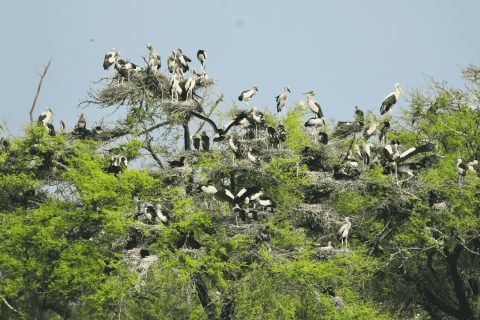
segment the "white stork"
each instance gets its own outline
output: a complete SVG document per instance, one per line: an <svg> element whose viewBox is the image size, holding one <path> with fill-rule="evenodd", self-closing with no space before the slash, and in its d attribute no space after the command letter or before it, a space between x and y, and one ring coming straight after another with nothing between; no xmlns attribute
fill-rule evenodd
<svg viewBox="0 0 480 320"><path fill-rule="evenodd" d="M205 61L207 58L206 52L203 50L199 50L197 53L197 57L201 64L201 73L203 73L205 71L205 67L206 65Z"/></svg>
<svg viewBox="0 0 480 320"><path fill-rule="evenodd" d="M338 232L338 239L342 241L342 249L343 247L343 241L345 238L345 249L347 249L348 245L348 237L349 231L351 228L351 222L349 221L349 217L347 217L345 218L346 224L342 225Z"/></svg>
<svg viewBox="0 0 480 320"><path fill-rule="evenodd" d="M373 119L371 117L363 132L363 137L365 141L369 140L369 138L371 143L371 137L375 132L377 129L378 125L378 121L377 116L372 114Z"/></svg>
<svg viewBox="0 0 480 320"><path fill-rule="evenodd" d="M392 115L392 111L393 107L397 101L398 98L400 94L401 93L405 101L405 97L403 93L403 92L398 83L396 83L395 86L396 91L391 93L384 99L380 108L381 115L382 115L388 111L389 111L390 118Z"/></svg>
<svg viewBox="0 0 480 320"><path fill-rule="evenodd" d="M193 88L195 87L196 75L195 69L192 69L191 71L191 75L187 81L185 85L185 90L186 88L187 94L186 98L187 100L190 93L190 97L193 101Z"/></svg>
<svg viewBox="0 0 480 320"><path fill-rule="evenodd" d="M466 165L462 163L462 159L459 157L458 159L457 157L457 162L456 164L457 170L459 174L459 184L461 179L463 180L463 179L466 175L467 170L467 166Z"/></svg>
<svg viewBox="0 0 480 320"><path fill-rule="evenodd" d="M45 110L45 112L41 113L38 119L38 123L42 123L48 130L47 123L51 120L52 124L54 119L52 115L54 115L53 111L48 107L46 107Z"/></svg>
<svg viewBox="0 0 480 320"><path fill-rule="evenodd" d="M169 75L172 74L173 74L176 62L175 63L176 59L175 50L172 50L172 51L168 57L167 59L168 63L168 69Z"/></svg>
<svg viewBox="0 0 480 320"><path fill-rule="evenodd" d="M105 71L106 69L107 71L107 77L108 79L109 70L111 66L115 63L116 57L115 48L112 48L111 52L107 53L105 56L103 66Z"/></svg>
<svg viewBox="0 0 480 320"><path fill-rule="evenodd" d="M181 87L180 88L179 79L175 76L172 77L172 82L170 88L170 92L172 97L172 101L174 101L178 102L178 96L182 94L183 91ZM176 95L176 99L174 98Z"/></svg>
<svg viewBox="0 0 480 320"><path fill-rule="evenodd" d="M184 73L189 70L188 62L192 62L191 61L187 56L183 55L182 50L181 48L178 48L178 52L176 56L176 61L177 65L179 65L183 72Z"/></svg>
<svg viewBox="0 0 480 320"><path fill-rule="evenodd" d="M324 117L322 110L318 102L313 98L312 97L317 93L314 91L308 91L301 94L307 94L307 102L309 107L315 115L316 117L320 118Z"/></svg>
<svg viewBox="0 0 480 320"><path fill-rule="evenodd" d="M276 97L277 107L277 112L280 113L286 104L288 100L289 93L291 92L288 86L287 85L284 89L285 93L282 94ZM285 115L285 110L284 112L284 117Z"/></svg>
<svg viewBox="0 0 480 320"><path fill-rule="evenodd" d="M325 121L324 117L320 117L322 118L311 118L306 122L304 126L308 128L313 128L312 132L311 130L311 135L315 134L316 136L316 129L325 125Z"/></svg>
<svg viewBox="0 0 480 320"><path fill-rule="evenodd" d="M258 90L257 86L253 86L253 88L252 89L243 91L239 97L238 98L239 101L245 101L246 108L248 111L249 101L253 96L257 94Z"/></svg>
<svg viewBox="0 0 480 320"><path fill-rule="evenodd" d="M79 128L86 129L87 120L85 116L84 112L82 112L78 120L76 128Z"/></svg>
<svg viewBox="0 0 480 320"><path fill-rule="evenodd" d="M152 64L152 69L153 69L155 65L156 67L157 68L152 71L155 72L155 70L162 68L161 67L161 58L157 53L153 47L151 43L147 43L147 47L150 51L149 58L149 67L152 60L156 61L153 63ZM157 60L159 62L156 62Z"/></svg>
<svg viewBox="0 0 480 320"><path fill-rule="evenodd" d="M469 170L475 172L475 171L474 167L478 165L478 160L474 160L474 161L467 163L467 166Z"/></svg>

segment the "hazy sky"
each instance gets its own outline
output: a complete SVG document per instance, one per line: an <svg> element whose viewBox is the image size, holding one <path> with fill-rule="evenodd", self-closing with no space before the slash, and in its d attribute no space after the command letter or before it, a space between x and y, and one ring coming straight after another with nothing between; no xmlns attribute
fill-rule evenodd
<svg viewBox="0 0 480 320"><path fill-rule="evenodd" d="M69 128L73 128L81 112L85 112L91 124L111 110L88 108L84 110L77 107L94 81L107 74L102 67L104 56L113 47L122 52L122 57L144 67L142 55L148 55L147 43L151 42L162 58L162 72L166 67L166 59L170 51L179 47L192 59L191 68L201 70L196 54L200 48L208 53L206 70L210 78L217 80L217 90L224 93L229 102L254 85L259 88L259 92L250 102L250 107L275 109L275 98L288 85L292 91L286 108L306 97L300 94L308 90L316 90L315 99L319 102L327 119L350 120L356 105L365 110L375 108L377 115L382 101L394 88L395 83L399 82L405 93L409 87L424 83L422 72L463 88L460 69L456 65L480 64L480 43L478 39L478 16L480 1L248 1L10 1L2 6L4 15L0 21L2 40L1 60L2 64L0 116L7 118L11 133L17 134L20 127L27 122L40 78L34 69L37 64L41 73L52 55L53 59L44 82L34 113L34 119L48 106L55 112L55 129L63 118ZM124 115L123 109L108 120L114 120ZM407 103L401 98L398 104L406 108ZM226 110L226 103L218 106Z"/></svg>

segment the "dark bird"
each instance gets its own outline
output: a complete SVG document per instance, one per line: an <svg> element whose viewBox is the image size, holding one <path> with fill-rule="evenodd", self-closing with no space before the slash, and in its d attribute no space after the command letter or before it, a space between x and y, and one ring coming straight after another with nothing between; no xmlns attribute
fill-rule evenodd
<svg viewBox="0 0 480 320"><path fill-rule="evenodd" d="M286 104L288 100L289 93L291 92L288 86L284 87L285 93L275 97L277 104L277 112L280 113Z"/></svg>
<svg viewBox="0 0 480 320"><path fill-rule="evenodd" d="M197 57L200 62L201 66L201 73L202 75L205 70L205 68L206 64L205 61L207 58L206 52L203 50L199 50L197 53Z"/></svg>
<svg viewBox="0 0 480 320"><path fill-rule="evenodd" d="M355 108L355 120L360 124L358 125L363 126L364 124L364 114L362 110L361 111L357 105Z"/></svg>
<svg viewBox="0 0 480 320"><path fill-rule="evenodd" d="M247 114L243 113L239 114L235 119L230 121L222 127L218 128L215 123L210 119L200 114L193 111L191 113L198 118L208 122L212 127L215 133L215 135L213 139L215 141L220 141L224 139L226 134L230 129L232 127L239 124L241 120L246 118Z"/></svg>
<svg viewBox="0 0 480 320"><path fill-rule="evenodd" d="M203 131L201 136L202 144L201 142L203 150L208 152L209 151L210 143L210 139L207 135L205 131Z"/></svg>
<svg viewBox="0 0 480 320"><path fill-rule="evenodd" d="M148 257L149 255L149 251L144 249L142 249L141 251L140 249L140 254L142 259Z"/></svg>
<svg viewBox="0 0 480 320"><path fill-rule="evenodd" d="M466 165L462 163L462 159L459 157L458 159L457 157L457 162L456 164L457 170L459 174L459 184L461 180L463 180L466 175L467 171L467 167Z"/></svg>
<svg viewBox="0 0 480 320"><path fill-rule="evenodd" d="M277 146L279 142L279 140L277 136L277 132L275 128L270 126L267 127L267 132L269 136L269 145L273 147Z"/></svg>
<svg viewBox="0 0 480 320"><path fill-rule="evenodd" d="M349 221L349 217L347 217L345 218L346 224L342 225L338 232L338 238L339 242L341 239L342 243L342 249L343 247L343 240L345 240L345 247L347 250L348 242L348 235L351 228L351 222Z"/></svg>
<svg viewBox="0 0 480 320"><path fill-rule="evenodd" d="M161 208L162 210L162 207L160 203L153 204L152 202L148 202L145 207L145 215L149 221L161 221L164 225L168 225L169 220L168 216L163 214Z"/></svg>
<svg viewBox="0 0 480 320"><path fill-rule="evenodd" d="M313 98L311 97L314 96L316 94L315 91L308 91L301 94L307 94L307 102L309 107L312 111L316 117L320 118L324 117L322 110L318 102Z"/></svg>
<svg viewBox="0 0 480 320"><path fill-rule="evenodd" d="M392 116L392 111L393 107L397 101L400 94L401 93L405 101L405 97L403 93L403 92L398 83L396 83L395 86L396 91L391 93L384 99L380 108L381 115L382 115L388 111L389 111L389 115Z"/></svg>
<svg viewBox="0 0 480 320"><path fill-rule="evenodd" d="M283 123L281 120L280 123L277 128L278 136L278 137L281 142L285 142L287 138L287 131L285 127L284 128Z"/></svg>
<svg viewBox="0 0 480 320"><path fill-rule="evenodd" d="M48 134L53 137L57 134L56 133L53 125L48 123L47 126L48 130Z"/></svg>
<svg viewBox="0 0 480 320"><path fill-rule="evenodd" d="M115 63L116 56L115 49L116 48L112 48L111 52L107 53L105 56L103 66L105 71L106 69L107 71L107 78L108 76L110 67Z"/></svg>
<svg viewBox="0 0 480 320"><path fill-rule="evenodd" d="M185 245L193 249L200 249L202 246L199 242L194 239L194 232L192 229L188 234L188 236L185 232L178 230L180 234L180 236L176 243L177 250L181 248Z"/></svg>
<svg viewBox="0 0 480 320"><path fill-rule="evenodd" d="M229 147L230 147L233 153L233 165L235 165L235 159L240 159L244 158L244 151L245 153L244 147L240 144L237 145L237 146L234 144L233 137L229 134L225 136L228 140Z"/></svg>
<svg viewBox="0 0 480 320"><path fill-rule="evenodd" d="M318 141L325 145L329 144L328 143L328 134L324 132L319 132L318 135L319 135L319 139Z"/></svg>
<svg viewBox="0 0 480 320"><path fill-rule="evenodd" d="M102 128L100 127L102 126L96 126L96 127L92 129L92 133L97 134L103 133L104 132Z"/></svg>
<svg viewBox="0 0 480 320"><path fill-rule="evenodd" d="M243 91L239 97L238 98L239 101L245 101L246 108L248 111L249 103L250 99L255 95L257 94L258 90L257 86L253 86L253 88L252 89Z"/></svg>
<svg viewBox="0 0 480 320"><path fill-rule="evenodd" d="M188 62L191 62L191 58L190 60L187 56L183 55L182 50L181 48L178 48L178 52L176 56L176 62L178 66L182 69L183 73L184 73L190 70L189 69Z"/></svg>
<svg viewBox="0 0 480 320"><path fill-rule="evenodd" d="M222 190L218 191L217 192L213 194L214 198L219 201L222 202L226 202L231 206L229 207L233 207L235 198L233 194L227 189Z"/></svg>
<svg viewBox="0 0 480 320"><path fill-rule="evenodd" d="M177 168L182 167L184 166L185 156L182 156L179 161L166 161L168 162L170 167L173 168Z"/></svg>
<svg viewBox="0 0 480 320"><path fill-rule="evenodd" d="M117 52L116 55L116 59L115 68L118 72L123 78L128 78L131 71L139 71L143 69L133 63L128 62L128 64L125 60L121 59L120 60L121 52Z"/></svg>
<svg viewBox="0 0 480 320"><path fill-rule="evenodd" d="M111 164L107 171L109 173L114 173L115 175L122 171L123 171L121 164L125 164L124 165L126 168L128 166L128 162L126 157L122 155L112 155L111 158Z"/></svg>
<svg viewBox="0 0 480 320"><path fill-rule="evenodd" d="M395 162L399 163L398 164L402 163L412 157L419 153L424 153L429 152L435 150L435 146L431 143L430 142L426 144L416 147L409 148L409 149L395 157ZM396 148L397 153L399 153L397 147L398 143L394 144L395 150Z"/></svg>
<svg viewBox="0 0 480 320"><path fill-rule="evenodd" d="M176 57L175 52L173 49L172 51L168 57L167 60L168 65L168 69L169 75L172 74L173 74L176 62Z"/></svg>
<svg viewBox="0 0 480 320"><path fill-rule="evenodd" d="M200 136L197 134L192 137L191 136L191 140L193 140L193 143L195 150L200 150L201 140Z"/></svg>
<svg viewBox="0 0 480 320"><path fill-rule="evenodd" d="M386 143L386 135L390 129L390 125L389 121L386 121L381 124L379 131L380 129L379 141L382 142L382 140L385 136L384 146Z"/></svg>

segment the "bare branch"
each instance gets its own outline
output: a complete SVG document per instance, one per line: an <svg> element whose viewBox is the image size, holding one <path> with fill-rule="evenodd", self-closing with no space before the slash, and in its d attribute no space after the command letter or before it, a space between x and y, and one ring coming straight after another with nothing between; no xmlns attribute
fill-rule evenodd
<svg viewBox="0 0 480 320"><path fill-rule="evenodd" d="M35 66L37 73L41 78L37 91L33 104L31 109L30 114L31 123L33 123L34 122L33 117L33 111L39 94L43 80L50 65L51 61L53 57L52 56L47 66L44 65L45 69L43 75L40 74L36 65Z"/></svg>
<svg viewBox="0 0 480 320"><path fill-rule="evenodd" d="M162 169L164 168L163 164L154 152L152 147L150 143L152 139L153 138L148 139L147 137L146 144L145 148L150 152L152 156Z"/></svg>
<svg viewBox="0 0 480 320"><path fill-rule="evenodd" d="M208 119L216 107L223 99L223 93L222 95L215 103L210 110L208 115L207 116ZM198 134L200 132L204 125L206 121L207 120L203 120L193 135L194 136Z"/></svg>
<svg viewBox="0 0 480 320"><path fill-rule="evenodd" d="M15 309L8 303L4 297L3 296L3 300L8 307L12 310L20 315L22 315L24 314L20 312Z"/></svg>

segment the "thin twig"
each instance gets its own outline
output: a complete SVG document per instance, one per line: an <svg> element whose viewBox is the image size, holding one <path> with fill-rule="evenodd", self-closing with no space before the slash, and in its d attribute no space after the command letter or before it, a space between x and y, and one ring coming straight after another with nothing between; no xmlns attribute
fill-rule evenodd
<svg viewBox="0 0 480 320"><path fill-rule="evenodd" d="M30 114L31 123L33 123L33 111L39 94L43 80L50 65L51 61L53 57L52 56L47 66L44 65L45 69L43 75L40 74L36 65L35 66L37 73L41 78L37 91L33 104L31 109Z"/></svg>
<svg viewBox="0 0 480 320"><path fill-rule="evenodd" d="M458 134L459 135L463 136L467 138L469 137L465 134L454 130L444 123L445 122L440 121L444 126L453 132Z"/></svg>

